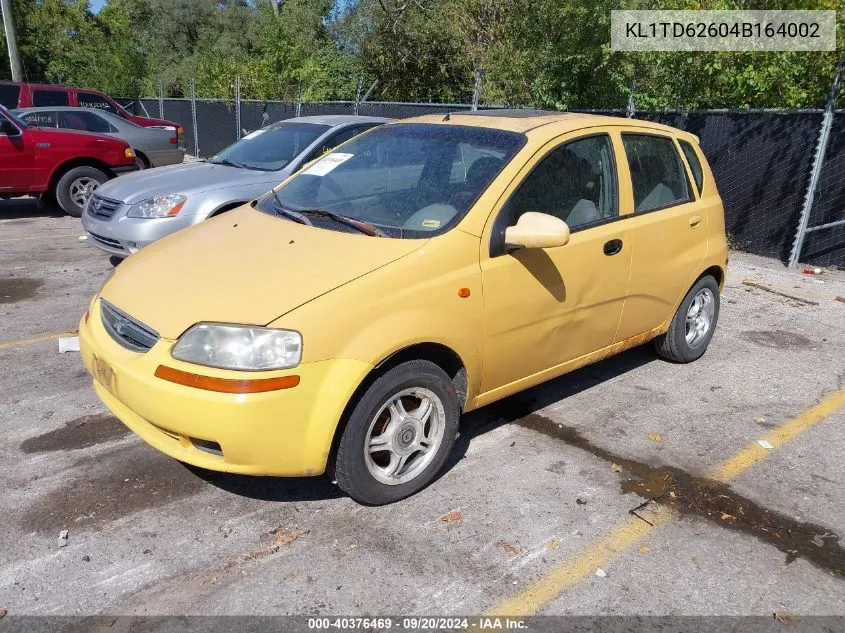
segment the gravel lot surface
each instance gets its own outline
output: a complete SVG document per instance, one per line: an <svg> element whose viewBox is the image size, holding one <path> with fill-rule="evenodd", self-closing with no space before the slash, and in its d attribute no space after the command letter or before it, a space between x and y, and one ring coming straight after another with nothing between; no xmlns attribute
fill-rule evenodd
<svg viewBox="0 0 845 633"><path fill-rule="evenodd" d="M421 494L392 506L368 509L349 500L329 480L256 478L199 472L161 455L126 430L98 401L77 353L59 354L56 335L71 331L112 266L108 257L82 241L79 219L40 214L29 200L0 201L0 489L0 606L13 614L480 614L500 609L545 614L679 614L700 615L845 614L845 550L838 536L845 533L845 405L845 322L845 273L832 271L814 277L786 269L778 262L733 252L719 325L708 353L697 363L676 366L658 359L646 345L465 416L455 454L443 476ZM766 284L798 300L743 284L744 279ZM734 469L720 482L709 479L721 466ZM67 546L58 547L61 530L68 530ZM766 437L775 448L754 449Z"/></svg>

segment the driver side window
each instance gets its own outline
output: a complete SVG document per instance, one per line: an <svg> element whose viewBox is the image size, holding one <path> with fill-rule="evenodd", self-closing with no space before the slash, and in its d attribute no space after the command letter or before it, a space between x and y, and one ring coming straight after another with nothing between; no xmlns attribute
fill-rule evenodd
<svg viewBox="0 0 845 633"><path fill-rule="evenodd" d="M572 231L618 216L618 193L612 145L608 135L595 135L566 143L554 149L538 163L508 202L506 209L510 225L515 224L519 217L526 212L540 212L555 216L565 221Z"/></svg>

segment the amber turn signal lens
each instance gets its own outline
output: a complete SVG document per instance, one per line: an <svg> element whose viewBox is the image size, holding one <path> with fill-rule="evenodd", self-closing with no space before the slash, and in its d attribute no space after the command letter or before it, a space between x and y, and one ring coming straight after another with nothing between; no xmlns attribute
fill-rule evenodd
<svg viewBox="0 0 845 633"><path fill-rule="evenodd" d="M300 382L300 377L295 375L272 378L248 380L218 378L200 375L161 365L155 370L155 376L168 381L187 386L217 392L238 394L259 393L296 387Z"/></svg>
<svg viewBox="0 0 845 633"><path fill-rule="evenodd" d="M461 298L468 298L471 294L471 292L469 288L463 287L458 290L458 296Z"/></svg>
<svg viewBox="0 0 845 633"><path fill-rule="evenodd" d="M173 207L168 211L167 216L176 216L180 211L183 207L186 201L187 200L182 200Z"/></svg>

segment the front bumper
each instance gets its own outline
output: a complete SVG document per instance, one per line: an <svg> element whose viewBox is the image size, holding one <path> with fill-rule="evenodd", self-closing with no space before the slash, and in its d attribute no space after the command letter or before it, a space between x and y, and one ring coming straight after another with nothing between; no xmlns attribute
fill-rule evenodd
<svg viewBox="0 0 845 633"><path fill-rule="evenodd" d="M151 446L178 460L211 470L253 475L296 476L318 475L324 472L335 431L345 406L357 387L372 368L368 363L347 359L306 363L290 370L270 372L237 372L201 367L173 359L169 353L175 341L161 339L146 353L133 352L116 343L102 326L99 301L95 300L90 307L88 320L82 319L79 329L81 355L84 365L92 375L95 392L110 411ZM300 375L300 384L293 388L257 394L224 394L176 384L153 376L156 369L161 364L185 371L223 378L249 378ZM108 379L103 379L103 363L109 368ZM208 448L216 444L220 451Z"/></svg>
<svg viewBox="0 0 845 633"><path fill-rule="evenodd" d="M87 234L89 243L110 254L124 258L158 240L187 227L191 226L202 218L197 216L180 214L172 217L162 218L133 218L125 216L129 205L121 203L111 218L105 219L97 218L88 212L87 203L82 215L82 224Z"/></svg>

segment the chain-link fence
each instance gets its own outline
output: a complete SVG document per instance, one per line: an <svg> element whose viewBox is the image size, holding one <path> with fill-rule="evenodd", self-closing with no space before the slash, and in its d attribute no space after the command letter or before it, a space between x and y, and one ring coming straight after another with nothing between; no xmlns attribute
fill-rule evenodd
<svg viewBox="0 0 845 633"><path fill-rule="evenodd" d="M696 134L710 163L725 207L726 227L731 247L779 259L783 262L845 267L845 110L833 111L834 98L839 85L835 83L826 110L778 111L725 111L651 112L616 110L601 113L619 116L630 116L664 123ZM404 103L356 101L302 102L157 98L126 102L139 113L180 123L184 128L188 153L209 158L248 133L270 123L299 116L339 114L400 118L472 109L471 104ZM827 116L830 120L828 134L822 133ZM478 108L496 108L487 104Z"/></svg>

